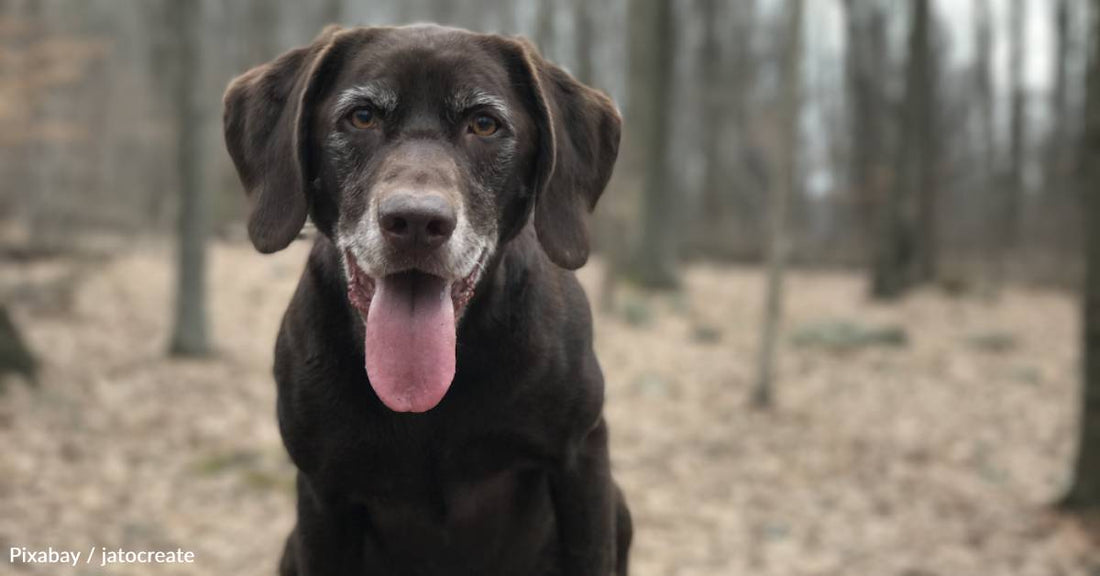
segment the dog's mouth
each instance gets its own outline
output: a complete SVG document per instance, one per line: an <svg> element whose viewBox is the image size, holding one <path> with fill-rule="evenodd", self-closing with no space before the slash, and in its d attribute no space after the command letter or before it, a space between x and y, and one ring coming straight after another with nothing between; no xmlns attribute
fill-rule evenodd
<svg viewBox="0 0 1100 576"><path fill-rule="evenodd" d="M485 254L481 255L469 273L458 279L449 279L413 268L374 278L365 273L349 250L344 250L349 271L348 298L358 312L365 326L365 347L366 371L372 386L382 402L390 409L399 412L425 412L437 406L448 390L455 374L455 351L457 323L472 298L484 264Z"/></svg>

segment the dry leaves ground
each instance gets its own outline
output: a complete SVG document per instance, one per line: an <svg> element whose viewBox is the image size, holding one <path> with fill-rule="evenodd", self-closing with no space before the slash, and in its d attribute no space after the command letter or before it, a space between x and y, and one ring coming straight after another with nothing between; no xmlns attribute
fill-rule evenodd
<svg viewBox="0 0 1100 576"><path fill-rule="evenodd" d="M607 379L615 471L633 508L636 526L633 572L636 576L717 575L1088 575L1100 565L1100 556L1089 532L1046 508L1066 483L1076 420L1077 334L1075 304L1064 294L1016 289L994 304L924 291L891 308L866 303L860 278L851 274L793 273L789 287L789 328L842 318L870 326L903 325L909 345L840 350L784 343L777 409L765 413L748 409L763 279L757 269L693 267L680 296L623 295L621 314L598 318L597 345ZM0 574L273 574L284 536L293 523L292 475L273 420L274 390L268 371L276 328L308 249L303 242L276 256L260 257L244 244L215 244L211 264L211 316L218 355L207 361L168 360L164 356L171 298L171 252L154 243L88 270L64 311L16 301L14 313L46 364L37 389L10 378L0 399ZM7 547L86 549L93 547L192 550L198 556L195 565L62 568L10 565ZM600 275L597 262L580 274L591 289Z"/></svg>

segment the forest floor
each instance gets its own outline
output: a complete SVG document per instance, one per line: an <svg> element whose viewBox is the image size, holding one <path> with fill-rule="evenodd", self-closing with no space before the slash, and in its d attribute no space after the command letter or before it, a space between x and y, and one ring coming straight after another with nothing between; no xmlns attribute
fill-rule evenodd
<svg viewBox="0 0 1100 576"><path fill-rule="evenodd" d="M891 307L867 303L861 278L854 274L795 272L790 276L787 320L775 409L765 412L749 408L764 278L758 269L693 266L686 272L683 291L676 295L621 294L619 314L597 316L597 349L608 382L606 411L611 426L614 472L626 493L637 525L631 569L635 576L895 575L900 576L1088 575L1100 568L1100 548L1092 531L1049 508L1067 483L1076 425L1078 355L1076 305L1067 293L1009 289L995 303L926 289ZM29 290L14 302L14 314L45 364L36 388L10 376L0 400L0 574L188 574L272 575L293 517L293 475L276 430L270 365L275 332L309 247L301 242L276 256L260 257L247 244L217 243L211 251L210 314L217 355L205 361L165 358L171 306L172 252L155 244L78 269L56 261L5 270L29 281L60 278L72 291ZM183 548L197 556L192 565L61 569L8 563L8 546L85 550L94 545L132 550ZM601 278L598 261L579 273L591 294Z"/></svg>

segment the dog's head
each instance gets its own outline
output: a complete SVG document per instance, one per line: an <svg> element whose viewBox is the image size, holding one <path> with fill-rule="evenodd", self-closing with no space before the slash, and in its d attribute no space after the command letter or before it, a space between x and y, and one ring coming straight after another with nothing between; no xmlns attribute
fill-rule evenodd
<svg viewBox="0 0 1100 576"><path fill-rule="evenodd" d="M326 29L310 46L292 51L235 79L226 93L224 126L227 145L250 201L249 236L258 250L267 253L285 248L299 233L308 214L340 250L349 287L348 297L366 323L368 377L384 403L396 411L424 411L438 404L454 376L455 324L478 286L485 264L533 218L538 241L553 263L572 270L584 264L589 250L586 220L610 177L619 142L621 120L610 100L546 61L525 41L426 25L397 28Z"/></svg>

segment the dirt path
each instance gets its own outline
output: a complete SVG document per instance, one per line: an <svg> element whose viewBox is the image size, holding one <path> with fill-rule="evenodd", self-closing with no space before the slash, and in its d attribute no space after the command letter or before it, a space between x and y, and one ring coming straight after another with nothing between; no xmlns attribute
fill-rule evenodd
<svg viewBox="0 0 1100 576"><path fill-rule="evenodd" d="M622 316L598 318L597 345L607 379L615 472L631 501L637 527L633 573L638 576L737 575L1087 575L1100 564L1097 548L1075 524L1044 511L1066 482L1076 415L1077 328L1074 303L1062 294L1012 290L996 305L921 292L895 308L867 305L859 277L839 274L794 274L790 288L791 328L840 317L871 326L904 325L909 345L843 351L785 345L777 410L763 414L747 409L763 279L754 269L693 268L687 276L685 294L675 297L626 296ZM242 244L215 246L211 270L213 332L220 354L207 362L165 360L171 289L168 250L152 247L102 265L75 293L70 313L16 306L14 311L47 364L38 390L10 380L0 402L0 537L2 574L272 574L284 536L293 522L292 476L274 424L274 387L269 376L273 336L308 249L302 242L277 256L261 257ZM70 548L176 549L195 551L196 564L170 567L124 566L76 569L13 567L5 557L9 546L43 547ZM598 263L581 272L589 289L598 277Z"/></svg>

